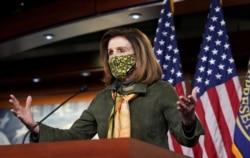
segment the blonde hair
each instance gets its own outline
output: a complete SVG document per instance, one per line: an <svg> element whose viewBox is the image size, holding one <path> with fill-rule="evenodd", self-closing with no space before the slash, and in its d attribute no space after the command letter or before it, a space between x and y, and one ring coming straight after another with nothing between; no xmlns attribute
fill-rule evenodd
<svg viewBox="0 0 250 158"><path fill-rule="evenodd" d="M111 84L115 79L112 75L108 64L109 57L108 56L108 44L110 40L111 39L118 36L121 36L125 38L130 42L135 54L136 60L136 70L137 70L134 75L133 82L140 82L148 84L154 83L153 82L160 79L162 75L162 70L156 58L150 41L146 35L142 32L139 30L135 28L115 28L107 31L103 36L100 43L100 55L103 62L105 75L104 76L104 82L106 86Z"/></svg>

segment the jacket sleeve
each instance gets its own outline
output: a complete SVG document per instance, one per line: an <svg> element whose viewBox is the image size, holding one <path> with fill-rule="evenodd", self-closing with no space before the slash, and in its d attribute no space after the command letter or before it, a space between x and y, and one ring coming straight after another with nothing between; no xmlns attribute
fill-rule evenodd
<svg viewBox="0 0 250 158"><path fill-rule="evenodd" d="M33 142L43 142L62 141L70 140L85 139L91 139L96 133L97 129L97 125L95 120L91 113L87 110L84 110L82 114L79 119L76 120L73 124L70 129L64 129L54 128L41 123L40 127L40 131L39 134L36 138L38 137L38 140L35 140L34 137L33 138L31 133L30 137L30 141Z"/></svg>
<svg viewBox="0 0 250 158"><path fill-rule="evenodd" d="M178 98L177 94L172 86L170 84L165 88L163 88L165 92L163 92L162 97L164 99L162 99L164 107L163 106L164 115L167 121L169 128L170 133L174 136L179 143L185 146L189 147L193 146L197 143L200 136L204 134L204 131L199 119L195 119L194 132L191 132L194 134L188 136L186 135L184 130L181 117L179 111L177 110L177 106L176 101L177 103Z"/></svg>

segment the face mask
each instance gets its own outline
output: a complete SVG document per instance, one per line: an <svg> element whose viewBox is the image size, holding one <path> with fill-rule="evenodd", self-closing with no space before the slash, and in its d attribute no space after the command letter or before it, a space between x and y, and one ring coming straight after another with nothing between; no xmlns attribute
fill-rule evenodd
<svg viewBox="0 0 250 158"><path fill-rule="evenodd" d="M133 54L128 55L116 56L115 56L110 59L109 62L109 66L111 70L112 75L117 79L122 80L124 80L129 73L132 72L133 69L135 65L135 58Z"/></svg>

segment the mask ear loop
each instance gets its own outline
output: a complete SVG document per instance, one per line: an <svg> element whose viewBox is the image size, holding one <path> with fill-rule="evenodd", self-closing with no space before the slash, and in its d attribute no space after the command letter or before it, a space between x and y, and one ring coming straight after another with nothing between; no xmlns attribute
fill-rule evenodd
<svg viewBox="0 0 250 158"><path fill-rule="evenodd" d="M134 64L132 67L128 69L126 74L128 75L129 74L134 70L135 70L136 66Z"/></svg>

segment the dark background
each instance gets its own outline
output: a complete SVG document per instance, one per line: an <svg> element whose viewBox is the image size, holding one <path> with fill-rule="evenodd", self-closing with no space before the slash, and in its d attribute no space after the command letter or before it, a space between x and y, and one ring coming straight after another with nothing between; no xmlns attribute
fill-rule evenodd
<svg viewBox="0 0 250 158"><path fill-rule="evenodd" d="M21 94L24 92L32 92L38 96L72 93L77 88L85 84L89 85L89 91L96 91L103 87L102 79L103 75L102 65L99 58L99 42L104 32L109 28L120 26L135 27L141 30L148 35L152 42L154 38L161 7L162 1L156 0L104 0L72 0L2 0L0 7L0 101L6 101L10 93ZM197 56L199 52L209 7L209 0L184 0L174 4L174 17L178 47L180 52L183 69L187 82L191 81L195 70L195 65L197 62ZM238 72L242 77L246 72L250 49L250 0L224 0L222 4L227 28L233 54ZM131 20L129 14L138 12L142 13L142 19L136 20ZM45 33L55 34L55 39L47 41L42 38ZM31 79L38 76L42 81L39 83L33 83ZM87 72L91 75L87 77L82 76L82 72Z"/></svg>

